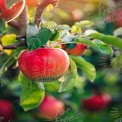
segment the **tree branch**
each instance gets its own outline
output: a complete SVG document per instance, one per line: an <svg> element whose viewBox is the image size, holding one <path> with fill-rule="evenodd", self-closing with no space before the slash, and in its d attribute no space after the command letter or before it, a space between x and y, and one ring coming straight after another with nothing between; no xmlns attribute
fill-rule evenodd
<svg viewBox="0 0 122 122"><path fill-rule="evenodd" d="M8 21L8 26L9 24L12 28L13 27L18 30L19 29L19 25L18 21L14 20L13 20L9 22Z"/></svg>
<svg viewBox="0 0 122 122"><path fill-rule="evenodd" d="M37 7L35 18L34 22L39 28L39 25L42 20L42 18L41 18L44 11L46 7L50 4L52 4L55 8L58 4L59 0L43 0Z"/></svg>
<svg viewBox="0 0 122 122"><path fill-rule="evenodd" d="M1 49L15 49L22 46L26 46L26 42L24 41L22 41L22 42L11 45L3 46L0 45Z"/></svg>
<svg viewBox="0 0 122 122"><path fill-rule="evenodd" d="M22 30L28 23L27 9L27 8L26 4L25 6L21 14L20 13L18 24L19 22L19 30L22 34Z"/></svg>

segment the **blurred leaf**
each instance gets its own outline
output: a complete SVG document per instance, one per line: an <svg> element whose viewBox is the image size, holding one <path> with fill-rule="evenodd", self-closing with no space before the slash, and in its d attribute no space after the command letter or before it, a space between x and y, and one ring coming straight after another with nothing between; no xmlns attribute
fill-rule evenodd
<svg viewBox="0 0 122 122"><path fill-rule="evenodd" d="M3 36L2 35L1 42L3 46L14 44L17 40L16 39L16 34L10 33L12 34L7 34Z"/></svg>
<svg viewBox="0 0 122 122"><path fill-rule="evenodd" d="M90 27L94 25L94 22L87 20L82 20L84 21L80 21L78 24L81 28L85 28ZM76 22L76 24L77 24L77 23Z"/></svg>
<svg viewBox="0 0 122 122"><path fill-rule="evenodd" d="M57 40L60 34L59 31L55 30L55 31L54 35L53 33L50 39L52 41L53 41Z"/></svg>
<svg viewBox="0 0 122 122"><path fill-rule="evenodd" d="M32 24L28 24L27 27L27 33L26 31L27 35L27 41L32 37L38 36L37 35L39 31L38 27L36 26L38 25Z"/></svg>
<svg viewBox="0 0 122 122"><path fill-rule="evenodd" d="M0 34L3 34L6 28L5 26L5 22L1 17L0 20Z"/></svg>
<svg viewBox="0 0 122 122"><path fill-rule="evenodd" d="M82 70L89 79L89 80L94 81L94 80L96 76L96 70L94 66L90 63L84 60L82 57L78 56L70 56L72 59L76 64L78 68Z"/></svg>
<svg viewBox="0 0 122 122"><path fill-rule="evenodd" d="M122 39L109 35L105 35L101 33L96 33L89 35L91 38L100 40L108 44L110 44L121 49L122 49Z"/></svg>
<svg viewBox="0 0 122 122"><path fill-rule="evenodd" d="M51 92L57 92L58 91L60 87L60 83L57 81L53 81L55 82L45 82L43 83L46 91Z"/></svg>
<svg viewBox="0 0 122 122"><path fill-rule="evenodd" d="M93 40L93 41L98 47L101 52L112 56L113 55L113 51L111 47L108 45L99 40Z"/></svg>
<svg viewBox="0 0 122 122"><path fill-rule="evenodd" d="M113 36L118 36L122 35L122 27L119 28L115 29L117 30L114 30L113 34L115 35Z"/></svg>
<svg viewBox="0 0 122 122"><path fill-rule="evenodd" d="M2 67L0 69L0 76L6 71L9 66L13 63L14 59L15 56L19 54L19 52L17 52L11 56L6 60L8 61L3 62Z"/></svg>
<svg viewBox="0 0 122 122"><path fill-rule="evenodd" d="M40 26L43 28L45 28L54 29L57 25L55 22L51 21L47 21Z"/></svg>
<svg viewBox="0 0 122 122"><path fill-rule="evenodd" d="M22 92L20 98L20 104L25 111L27 111L35 108L39 106L43 99L45 94L44 88L42 83L32 81L28 79L21 73L20 73L18 78L19 80L22 84Z"/></svg>
<svg viewBox="0 0 122 122"><path fill-rule="evenodd" d="M71 33L81 33L82 32L81 27L77 26L78 25L73 25L71 29Z"/></svg>
<svg viewBox="0 0 122 122"><path fill-rule="evenodd" d="M62 82L60 87L59 92L62 92L70 90L75 86L75 82L76 82L78 77L76 64L74 62L71 58L70 60L70 64L69 68L67 72L64 76L64 81Z"/></svg>

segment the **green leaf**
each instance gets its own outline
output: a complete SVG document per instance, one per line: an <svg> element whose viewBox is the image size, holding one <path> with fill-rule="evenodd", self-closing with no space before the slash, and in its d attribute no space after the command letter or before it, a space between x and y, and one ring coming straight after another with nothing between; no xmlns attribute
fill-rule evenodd
<svg viewBox="0 0 122 122"><path fill-rule="evenodd" d="M64 80L61 84L59 91L60 92L62 92L70 90L74 87L78 77L76 64L74 62L71 58L70 60L70 64L69 68L67 72L64 76Z"/></svg>
<svg viewBox="0 0 122 122"><path fill-rule="evenodd" d="M52 34L50 30L46 28L42 29L40 29L38 34L37 37L41 42L41 45L47 44L46 43L50 38Z"/></svg>
<svg viewBox="0 0 122 122"><path fill-rule="evenodd" d="M29 40L28 44L27 42L29 50L33 50L42 46L41 42L38 38L34 37L31 37Z"/></svg>
<svg viewBox="0 0 122 122"><path fill-rule="evenodd" d="M54 29L57 25L55 22L51 21L47 21L40 26L43 28L47 28Z"/></svg>
<svg viewBox="0 0 122 122"><path fill-rule="evenodd" d="M52 41L57 40L60 34L59 31L55 30L55 31L54 35L53 33L50 39Z"/></svg>
<svg viewBox="0 0 122 122"><path fill-rule="evenodd" d="M32 24L28 24L27 27L27 33L26 31L27 37L27 41L32 37L36 37L39 31L38 27L36 26L38 25Z"/></svg>
<svg viewBox="0 0 122 122"><path fill-rule="evenodd" d="M42 83L31 81L25 77L22 73L20 73L19 78L19 80L22 84L22 92L20 98L20 104L24 110L25 111L27 111L35 108L39 106L43 99L45 95L45 93L44 88Z"/></svg>
<svg viewBox="0 0 122 122"><path fill-rule="evenodd" d="M95 24L91 21L87 20L82 20L84 21L76 22L75 25L77 25L82 28L87 28L93 26Z"/></svg>
<svg viewBox="0 0 122 122"><path fill-rule="evenodd" d="M20 53L18 52L15 53L9 57L7 61L5 61L0 69L0 76L2 76L2 75L6 70L13 62L14 61L14 57Z"/></svg>
<svg viewBox="0 0 122 122"><path fill-rule="evenodd" d="M101 52L112 56L113 55L113 51L111 47L108 45L99 40L93 40L93 41L98 47Z"/></svg>
<svg viewBox="0 0 122 122"><path fill-rule="evenodd" d="M76 45L75 43L69 43L71 44L66 44L65 48L68 48L69 50L73 49Z"/></svg>
<svg viewBox="0 0 122 122"><path fill-rule="evenodd" d="M14 44L17 40L16 39L16 34L12 33L10 34L5 34L3 37L2 35L1 42L3 46L10 45Z"/></svg>
<svg viewBox="0 0 122 122"><path fill-rule="evenodd" d="M20 1L22 0L6 0L6 4L7 8L9 8L15 3Z"/></svg>
<svg viewBox="0 0 122 122"><path fill-rule="evenodd" d="M5 26L5 22L1 17L0 20L0 34L3 34L6 28Z"/></svg>
<svg viewBox="0 0 122 122"><path fill-rule="evenodd" d="M118 38L114 36L101 34L102 33L95 33L88 36L92 37L91 38L100 40L108 44L110 44L121 49L122 49L122 39Z"/></svg>
<svg viewBox="0 0 122 122"><path fill-rule="evenodd" d="M78 56L70 56L72 59L76 64L78 68L82 70L89 79L90 81L94 81L94 80L96 76L96 70L94 66L90 63L84 60L82 57Z"/></svg>

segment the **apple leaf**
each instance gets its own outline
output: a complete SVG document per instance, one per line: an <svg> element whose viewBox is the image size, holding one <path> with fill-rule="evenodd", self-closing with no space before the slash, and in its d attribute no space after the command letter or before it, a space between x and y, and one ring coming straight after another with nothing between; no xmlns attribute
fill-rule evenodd
<svg viewBox="0 0 122 122"><path fill-rule="evenodd" d="M6 28L5 26L5 22L1 17L0 20L0 34L3 34Z"/></svg>
<svg viewBox="0 0 122 122"><path fill-rule="evenodd" d="M31 37L29 40L29 43L27 43L29 50L33 50L42 46L41 41L39 39L35 37Z"/></svg>
<svg viewBox="0 0 122 122"><path fill-rule="evenodd" d="M22 84L22 92L20 98L20 104L24 110L25 111L27 111L35 108L39 106L43 99L45 95L45 93L44 88L42 83L31 81L27 78L20 72L18 79L19 79L19 80Z"/></svg>
<svg viewBox="0 0 122 122"><path fill-rule="evenodd" d="M41 46L45 44L46 44L46 43L50 38L52 34L50 30L46 28L42 28L44 29L40 29L38 34L37 37L41 42Z"/></svg>
<svg viewBox="0 0 122 122"><path fill-rule="evenodd" d="M59 31L55 30L54 35L53 33L50 39L52 41L57 40L60 34Z"/></svg>
<svg viewBox="0 0 122 122"><path fill-rule="evenodd" d="M17 2L21 1L23 0L6 0L6 4L7 8L10 8L13 4Z"/></svg>
<svg viewBox="0 0 122 122"><path fill-rule="evenodd" d="M36 37L39 31L38 27L36 26L38 25L32 24L28 24L27 27L27 33L26 31L27 36L27 40L28 42L31 37Z"/></svg>
<svg viewBox="0 0 122 122"><path fill-rule="evenodd" d="M113 55L113 51L111 47L108 45L99 40L95 40L97 39L93 40L93 41L98 47L101 52L112 56Z"/></svg>
<svg viewBox="0 0 122 122"><path fill-rule="evenodd" d="M75 63L71 58L70 60L70 64L69 68L67 72L64 76L64 80L61 84L59 91L60 92L62 92L70 90L74 87L78 77L77 68Z"/></svg>
<svg viewBox="0 0 122 122"><path fill-rule="evenodd" d="M89 79L90 81L94 81L94 80L96 76L96 70L94 66L90 63L84 60L82 57L78 56L70 56L72 59L76 64L78 68L82 70Z"/></svg>
<svg viewBox="0 0 122 122"><path fill-rule="evenodd" d="M96 33L89 35L91 38L100 40L108 44L110 44L121 49L122 49L122 39L119 38L114 36L109 35L105 35L101 33Z"/></svg>

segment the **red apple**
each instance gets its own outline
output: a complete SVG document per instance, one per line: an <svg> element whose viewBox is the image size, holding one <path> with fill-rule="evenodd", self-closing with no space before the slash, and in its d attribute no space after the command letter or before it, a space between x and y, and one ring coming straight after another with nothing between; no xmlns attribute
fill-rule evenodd
<svg viewBox="0 0 122 122"><path fill-rule="evenodd" d="M57 48L38 48L32 51L25 50L20 56L18 60L20 70L22 71L24 75L28 77L28 78L33 80L35 79L43 81L51 81L56 80L62 76L67 72L69 65L69 58L67 54L64 50Z"/></svg>
<svg viewBox="0 0 122 122"><path fill-rule="evenodd" d="M111 98L109 94L96 94L94 95L89 98L83 99L82 98L81 103L83 107L83 108L91 112L96 112L104 109L107 108L111 100Z"/></svg>
<svg viewBox="0 0 122 122"><path fill-rule="evenodd" d="M75 55L79 56L83 55L87 47L87 45L83 44L76 44L75 47L71 48L73 49L68 49L67 45L69 45L69 44L62 44L62 49L63 49L70 55ZM71 45L73 44L70 44L70 46Z"/></svg>
<svg viewBox="0 0 122 122"><path fill-rule="evenodd" d="M50 119L50 120L54 119L59 116L63 114L64 112L64 103L61 101L60 101L52 96L45 96L44 100L42 102L39 107L39 112L41 116L42 117L46 119Z"/></svg>
<svg viewBox="0 0 122 122"><path fill-rule="evenodd" d="M10 101L6 100L2 100L1 98L0 103L0 118L1 122L9 122L11 120L12 121L15 117L15 111L13 107L13 105Z"/></svg>
<svg viewBox="0 0 122 122"><path fill-rule="evenodd" d="M25 4L25 0L19 0L19 1L15 3L9 8L6 7L6 0L0 0L0 18L2 18L6 20L8 22L14 19L18 16L19 16L22 11L24 8Z"/></svg>

